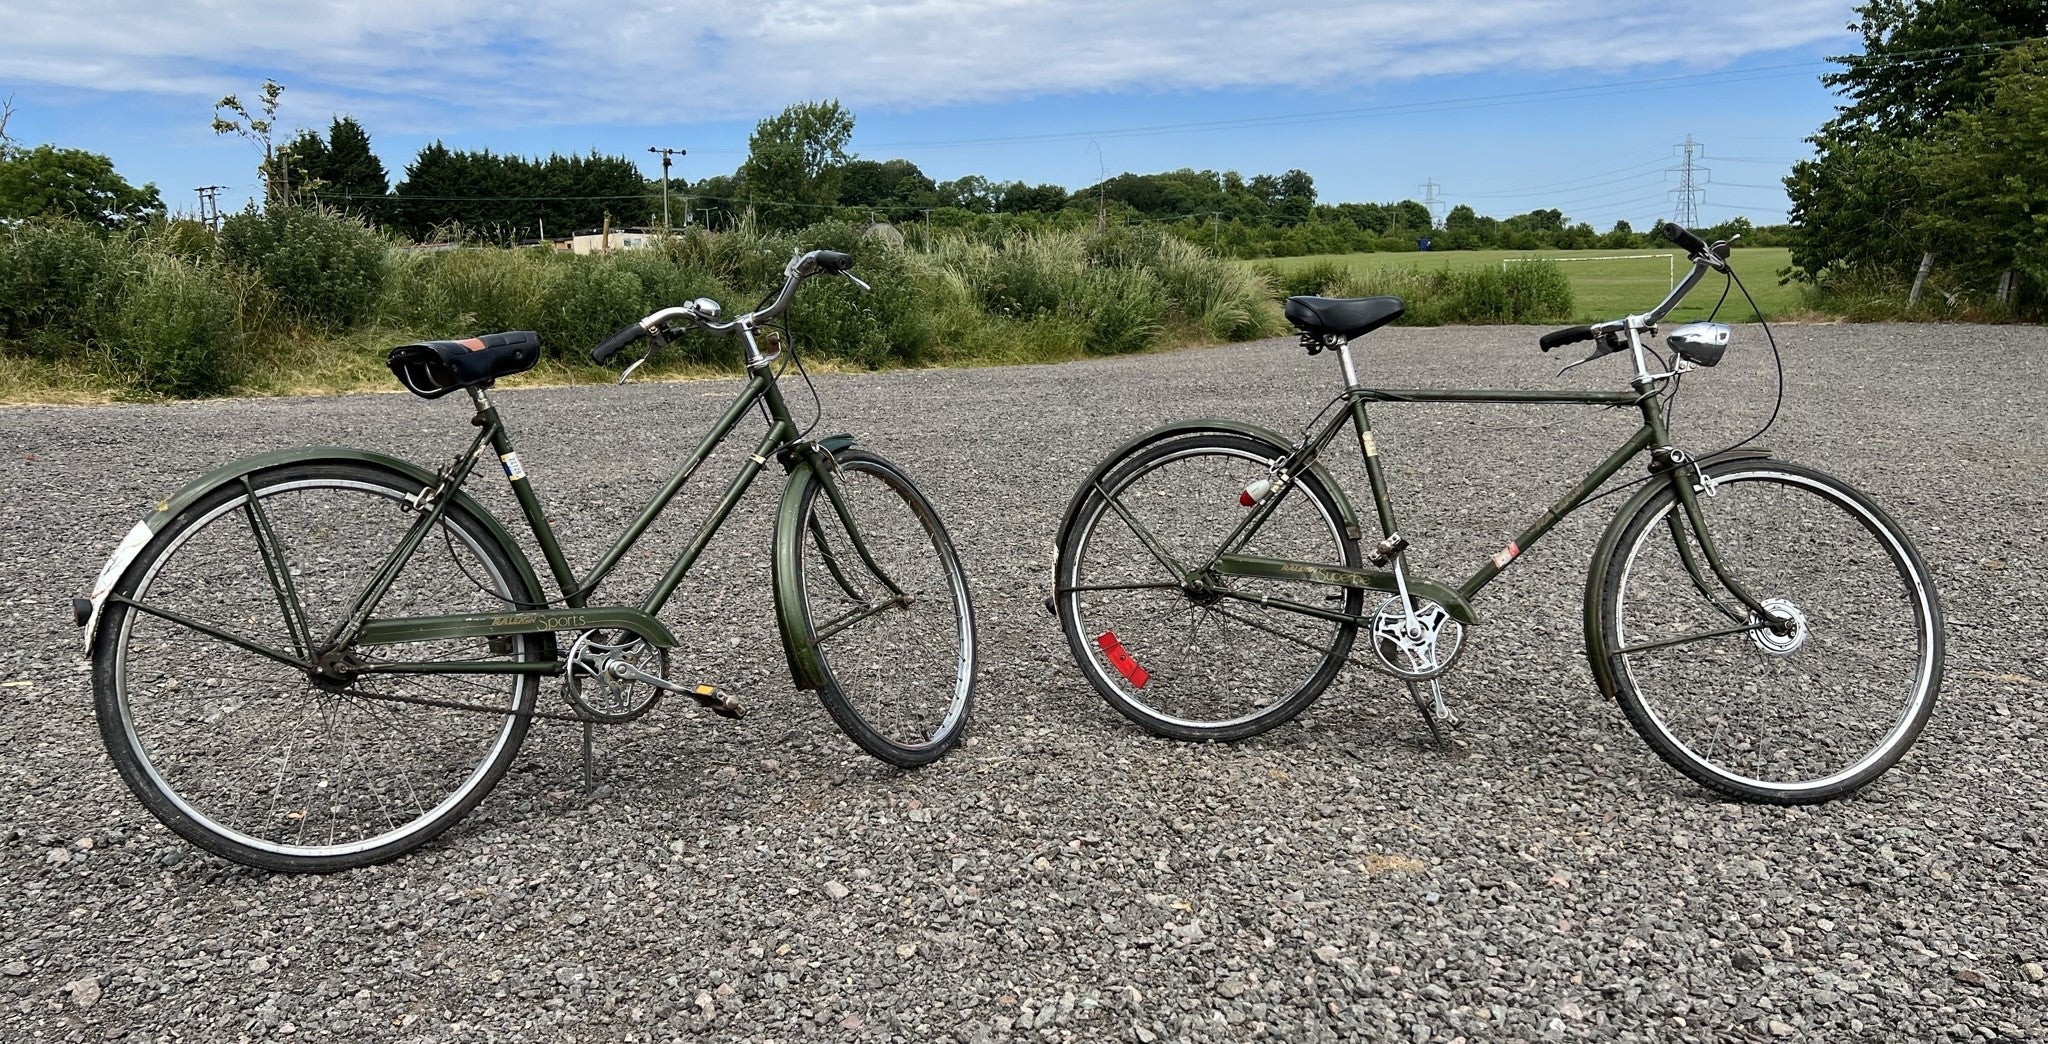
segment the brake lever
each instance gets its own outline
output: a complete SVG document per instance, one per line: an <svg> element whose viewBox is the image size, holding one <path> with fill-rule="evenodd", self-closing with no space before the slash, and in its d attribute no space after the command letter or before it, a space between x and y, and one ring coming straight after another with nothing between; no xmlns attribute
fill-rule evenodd
<svg viewBox="0 0 2048 1044"><path fill-rule="evenodd" d="M647 338L650 347L637 359L622 370L616 383L619 387L627 384L632 374L649 360L655 352L669 342L664 329L658 326L649 332Z"/></svg>
<svg viewBox="0 0 2048 1044"><path fill-rule="evenodd" d="M871 286L856 276L850 271L840 273L846 278L864 292L872 290Z"/></svg>
<svg viewBox="0 0 2048 1044"><path fill-rule="evenodd" d="M1619 338L1616 332L1611 331L1600 335L1596 340L1596 349L1585 358L1562 367L1556 375L1560 377L1568 371L1596 360L1625 350L1626 346Z"/></svg>

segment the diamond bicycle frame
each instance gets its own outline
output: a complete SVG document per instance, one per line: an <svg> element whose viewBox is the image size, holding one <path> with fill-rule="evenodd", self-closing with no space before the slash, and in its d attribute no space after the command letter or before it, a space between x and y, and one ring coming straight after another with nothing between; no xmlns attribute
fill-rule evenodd
<svg viewBox="0 0 2048 1044"><path fill-rule="evenodd" d="M1423 597L1438 603L1463 624L1479 622L1470 604L1491 581L1644 450L1651 452L1652 483L1669 483L1684 511L1670 522L1682 560L1693 581L1706 591L1708 571L1760 621L1776 618L1725 569L1705 521L1700 494L1712 495L1696 460L1670 444L1659 396L1666 375L1653 375L1641 366L1637 323L1628 324L1639 365L1630 392L1560 392L1502 389L1385 389L1360 386L1347 342L1336 345L1346 380L1346 408L1271 466L1282 480L1276 492L1254 506L1205 562L1192 567L1180 562L1098 483L1097 489L1148 549L1186 585L1206 575L1286 580ZM1236 554L1298 484L1292 477L1312 467L1345 426L1353 427L1365 467L1384 548L1398 541L1398 528L1366 403L1418 403L1582 404L1610 408L1633 404L1643 417L1636 432L1525 528L1508 545L1456 585L1408 576L1399 547L1385 556L1389 569ZM1247 594L1218 585L1209 589L1214 595L1345 624L1362 624L1368 619L1275 596ZM1689 525L1705 558L1704 569L1680 527ZM1759 626L1726 612L1744 631Z"/></svg>

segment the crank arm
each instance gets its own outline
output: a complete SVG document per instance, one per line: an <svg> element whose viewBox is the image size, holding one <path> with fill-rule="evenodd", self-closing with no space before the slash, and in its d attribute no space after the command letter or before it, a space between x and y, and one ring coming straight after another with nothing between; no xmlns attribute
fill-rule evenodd
<svg viewBox="0 0 2048 1044"><path fill-rule="evenodd" d="M745 708L734 698L711 685L686 686L647 672L630 663L614 662L607 667L606 672L613 680L643 682L665 692L688 697L724 717L737 719L745 715Z"/></svg>

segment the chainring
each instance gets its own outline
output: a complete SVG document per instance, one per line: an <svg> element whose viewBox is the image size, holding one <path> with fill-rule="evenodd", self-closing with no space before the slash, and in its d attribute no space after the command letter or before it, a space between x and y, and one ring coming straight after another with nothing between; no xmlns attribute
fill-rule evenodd
<svg viewBox="0 0 2048 1044"><path fill-rule="evenodd" d="M1431 600L1410 596L1415 608L1412 620L1398 595L1384 600L1370 619L1371 643L1379 669L1403 680L1417 682L1437 678L1449 670L1463 651L1463 628L1443 606Z"/></svg>
<svg viewBox="0 0 2048 1044"><path fill-rule="evenodd" d="M666 679L669 666L667 650L654 646L629 630L595 629L581 633L570 648L563 684L564 695L581 716L602 723L621 723L637 719L657 703L663 691L643 682L612 677L606 668L619 660Z"/></svg>

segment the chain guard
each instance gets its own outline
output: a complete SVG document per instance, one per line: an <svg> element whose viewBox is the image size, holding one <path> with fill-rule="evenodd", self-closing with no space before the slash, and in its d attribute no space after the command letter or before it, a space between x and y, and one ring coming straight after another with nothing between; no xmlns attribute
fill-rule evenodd
<svg viewBox="0 0 2048 1044"><path fill-rule="evenodd" d="M606 669L610 663L621 659L653 674L668 678L668 651L652 645L633 632L611 629L595 629L582 632L569 649L562 693L584 720L610 724L625 723L646 714L658 701L663 692L650 684L610 677Z"/></svg>
<svg viewBox="0 0 2048 1044"><path fill-rule="evenodd" d="M1430 681L1446 673L1455 663L1463 651L1463 627L1437 602L1410 595L1416 609L1413 627L1399 595L1384 600L1369 620L1368 630L1376 668L1408 682Z"/></svg>

